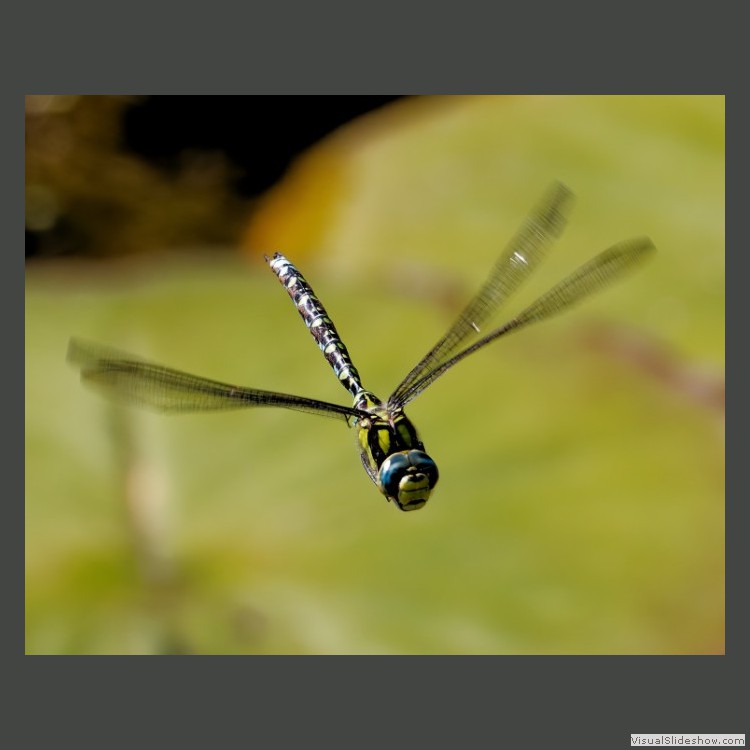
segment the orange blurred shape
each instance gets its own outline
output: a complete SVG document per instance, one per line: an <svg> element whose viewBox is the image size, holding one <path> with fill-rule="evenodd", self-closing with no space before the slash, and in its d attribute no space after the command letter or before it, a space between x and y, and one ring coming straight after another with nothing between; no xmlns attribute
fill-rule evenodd
<svg viewBox="0 0 750 750"><path fill-rule="evenodd" d="M240 241L241 251L256 260L262 254L268 255L278 250L300 262L320 247L329 228L335 226L337 213L341 208L348 181L346 174L347 154L334 141L313 148L296 161L281 182L260 198L251 220L243 232Z"/></svg>

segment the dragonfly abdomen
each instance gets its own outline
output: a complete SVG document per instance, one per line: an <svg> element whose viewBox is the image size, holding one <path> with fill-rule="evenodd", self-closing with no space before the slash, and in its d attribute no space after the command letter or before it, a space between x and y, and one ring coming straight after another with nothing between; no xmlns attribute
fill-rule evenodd
<svg viewBox="0 0 750 750"><path fill-rule="evenodd" d="M360 376L350 357L348 351L326 311L308 283L296 267L278 251L271 259L265 258L293 301L306 325L338 379L355 399L363 390Z"/></svg>

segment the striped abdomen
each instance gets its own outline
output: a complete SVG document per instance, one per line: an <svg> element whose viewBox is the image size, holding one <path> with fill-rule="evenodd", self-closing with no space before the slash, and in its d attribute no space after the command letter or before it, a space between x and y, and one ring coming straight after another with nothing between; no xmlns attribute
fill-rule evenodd
<svg viewBox="0 0 750 750"><path fill-rule="evenodd" d="M292 299L310 332L339 380L353 397L357 397L363 389L358 371L353 364L350 356L325 309L297 268L280 253L275 253L273 258L266 260Z"/></svg>

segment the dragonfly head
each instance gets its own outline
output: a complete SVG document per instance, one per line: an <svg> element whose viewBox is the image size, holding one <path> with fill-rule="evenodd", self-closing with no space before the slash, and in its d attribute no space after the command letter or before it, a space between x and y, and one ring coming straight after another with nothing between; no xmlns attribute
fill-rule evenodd
<svg viewBox="0 0 750 750"><path fill-rule="evenodd" d="M438 471L435 462L423 451L412 449L394 453L388 456L381 465L378 471L378 485L381 491L388 499L393 501L401 510L406 511L419 509L425 505L438 480Z"/></svg>

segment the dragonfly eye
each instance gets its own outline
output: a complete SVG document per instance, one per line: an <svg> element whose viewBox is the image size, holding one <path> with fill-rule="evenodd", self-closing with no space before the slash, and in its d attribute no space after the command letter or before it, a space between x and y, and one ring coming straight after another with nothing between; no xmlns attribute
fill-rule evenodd
<svg viewBox="0 0 750 750"><path fill-rule="evenodd" d="M383 462L379 470L379 486L382 492L402 510L406 511L419 509L425 505L438 480L438 472L436 464L426 453L416 450L409 450L395 453L387 457Z"/></svg>

